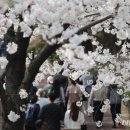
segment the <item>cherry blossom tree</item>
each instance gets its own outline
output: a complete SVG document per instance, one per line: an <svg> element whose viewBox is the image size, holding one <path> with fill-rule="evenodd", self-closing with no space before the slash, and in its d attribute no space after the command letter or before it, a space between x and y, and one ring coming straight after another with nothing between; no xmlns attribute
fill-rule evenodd
<svg viewBox="0 0 130 130"><path fill-rule="evenodd" d="M4 121L2 130L23 130L24 122L25 110L27 102L27 98L28 92L31 86L32 82L38 83L48 74L55 74L59 72L63 69L63 75L76 79L83 74L88 73L94 69L98 72L98 77L97 84L93 87L97 89L103 86L108 86L109 84L118 83L119 87L118 93L122 94L122 90L120 87L124 86L124 91L129 90L129 78L130 72L129 51L130 45L129 41L130 37L130 0L58 0L21 0L12 0L10 7L7 2L1 0L0 13L0 37L6 45L7 49L6 48L7 53L6 57L0 57L1 72L0 83L0 94L3 110L3 117ZM115 36L117 40L114 44L121 47L120 51L114 55L110 53L109 49L103 48L96 36L101 31ZM43 41L43 46L37 55L35 55L34 59L30 61L27 57L27 49L32 39L38 36L42 37ZM80 44L88 40L90 40L95 49L93 52L84 53L84 47ZM52 53L56 52L63 64L64 65L59 65L57 61L55 61L52 66L47 60ZM101 110L105 112L108 105L107 104ZM5 84L3 81L4 78Z"/></svg>

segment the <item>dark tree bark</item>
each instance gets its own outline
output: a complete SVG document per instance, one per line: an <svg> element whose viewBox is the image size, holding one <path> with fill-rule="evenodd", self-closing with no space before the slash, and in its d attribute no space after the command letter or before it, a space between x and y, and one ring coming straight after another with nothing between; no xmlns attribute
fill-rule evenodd
<svg viewBox="0 0 130 130"><path fill-rule="evenodd" d="M15 42L18 46L18 49L16 53L11 55L9 54L7 54L7 58L9 62L6 69L6 80L5 78L6 86L6 91L2 90L3 91L1 97L3 109L3 120L4 118L3 126L2 130L23 130L24 119L24 115L21 111L20 113L19 107L20 101L19 96L18 94L20 85L24 77L25 69L26 51L29 43L30 37L26 38L23 38L23 34L19 32L16 34L14 33L13 28L12 26L8 31L6 35L5 36L5 43L11 42ZM20 115L20 119L15 123L9 121L8 116L11 110Z"/></svg>

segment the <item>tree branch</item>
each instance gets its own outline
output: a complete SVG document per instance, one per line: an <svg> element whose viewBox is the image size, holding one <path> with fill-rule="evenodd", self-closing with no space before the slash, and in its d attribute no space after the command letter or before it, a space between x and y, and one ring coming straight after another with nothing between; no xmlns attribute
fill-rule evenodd
<svg viewBox="0 0 130 130"><path fill-rule="evenodd" d="M60 47L63 45L59 44L56 44L52 46L47 44L45 44L45 45L37 56L30 64L28 68L25 76L23 80L20 88L23 88L27 90L28 91L29 91L31 83L32 83L36 75L39 71L40 66L41 66L46 59L48 59L48 57Z"/></svg>
<svg viewBox="0 0 130 130"><path fill-rule="evenodd" d="M47 58L48 60L48 57L60 47L64 44L56 44L52 46L51 46L47 44L42 48L42 50L41 51L34 60L30 63L29 68L28 68L25 76L23 80L20 88L23 88L27 90L28 91L29 91L31 84L33 81L35 77L38 72L40 67ZM77 34L81 33L81 32L85 31L89 28L90 28L95 25L104 21L113 17L113 15L110 15L106 17L99 20L93 22L79 29L76 33ZM67 39L62 43L67 43L65 42L69 40Z"/></svg>
<svg viewBox="0 0 130 130"><path fill-rule="evenodd" d="M92 22L89 24L79 29L76 33L77 34L78 34L92 27L93 26L98 24L102 22L111 18L113 18L113 15L108 15L110 16L107 16L103 18L96 21Z"/></svg>

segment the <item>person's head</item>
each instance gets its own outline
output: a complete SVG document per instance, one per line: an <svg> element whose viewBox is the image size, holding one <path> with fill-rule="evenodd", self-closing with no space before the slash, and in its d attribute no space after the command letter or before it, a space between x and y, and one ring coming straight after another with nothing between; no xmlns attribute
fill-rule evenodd
<svg viewBox="0 0 130 130"><path fill-rule="evenodd" d="M56 78L55 77L52 85L54 86L52 86L52 90L58 98L60 95L60 88L61 86L60 79Z"/></svg>
<svg viewBox="0 0 130 130"><path fill-rule="evenodd" d="M76 81L75 81L71 79L70 80L71 84L73 84L75 86L76 85Z"/></svg>
<svg viewBox="0 0 130 130"><path fill-rule="evenodd" d="M54 93L49 93L48 96L50 102L55 102L53 101L57 98L56 97Z"/></svg>
<svg viewBox="0 0 130 130"><path fill-rule="evenodd" d="M50 75L47 79L47 83L52 84L53 84L53 77L51 76Z"/></svg>
<svg viewBox="0 0 130 130"><path fill-rule="evenodd" d="M37 96L40 97L44 97L45 96L45 92L44 94L42 87L41 89L40 87L36 93Z"/></svg>
<svg viewBox="0 0 130 130"><path fill-rule="evenodd" d="M70 117L73 121L77 121L80 109L81 108L77 106L76 103L77 102L73 102L71 105L70 110Z"/></svg>
<svg viewBox="0 0 130 130"><path fill-rule="evenodd" d="M60 95L60 88L63 87L64 88L64 92L65 91L68 85L68 78L67 77L60 74L55 74L54 77L52 87L52 92L53 90L55 94L58 98Z"/></svg>
<svg viewBox="0 0 130 130"><path fill-rule="evenodd" d="M109 86L113 89L117 89L117 84L112 84Z"/></svg>
<svg viewBox="0 0 130 130"><path fill-rule="evenodd" d="M38 98L37 95L33 94L35 95L31 95L30 98L30 103L34 103L32 104L36 103Z"/></svg>

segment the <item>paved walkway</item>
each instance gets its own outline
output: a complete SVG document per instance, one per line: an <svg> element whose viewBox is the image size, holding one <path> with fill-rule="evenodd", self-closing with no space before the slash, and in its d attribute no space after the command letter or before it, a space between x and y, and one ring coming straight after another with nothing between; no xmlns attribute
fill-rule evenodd
<svg viewBox="0 0 130 130"><path fill-rule="evenodd" d="M106 113L103 120L103 124L102 128L98 129L96 127L94 122L93 121L92 117L87 117L87 130L130 130L130 126L129 128L125 128L124 126L117 126L117 128L112 128L113 122L112 124L111 115L108 113ZM62 129L60 130L64 130L66 129Z"/></svg>
<svg viewBox="0 0 130 130"><path fill-rule="evenodd" d="M113 123L112 120L110 113L105 113L103 120L103 124L102 128L99 129L102 130L115 130L113 129L120 130L125 130L127 129L123 126L117 126L117 128L112 128ZM97 129L94 122L93 121L92 117L87 117L87 127L88 129L86 130L97 130Z"/></svg>
<svg viewBox="0 0 130 130"><path fill-rule="evenodd" d="M86 121L87 125L87 130L130 130L130 126L129 128L127 128L124 126L117 126L117 128L112 128L113 123L112 120L110 112L106 112L108 113L105 113L103 120L103 125L100 129L96 128L96 126L94 122L93 121L92 115L91 117L87 117ZM62 129L60 130L64 130L66 129Z"/></svg>
<svg viewBox="0 0 130 130"><path fill-rule="evenodd" d="M98 129L96 127L94 121L93 123L92 115L91 117L87 117L86 121L87 125L87 130L130 130L130 127L127 127L127 128L123 126L117 126L117 128L112 128L112 124L113 125L110 112L108 110L108 112L104 114L103 124L102 128ZM124 117L128 117L129 115L128 111L127 113L127 108L122 107L122 113ZM1 114L0 116L0 130L1 130L1 127L2 121ZM66 130L62 128L61 130Z"/></svg>
<svg viewBox="0 0 130 130"><path fill-rule="evenodd" d="M93 121L92 117L87 117L87 122L86 120L87 124L87 130L126 130L130 130L130 126L129 128L125 128L124 126L117 126L117 128L112 128L112 124L113 126L110 113L105 113L105 115L103 121L103 127L99 129L98 129L95 127L95 123ZM1 126L2 122L1 116L0 118L0 130L1 130ZM61 130L65 130L63 127Z"/></svg>

